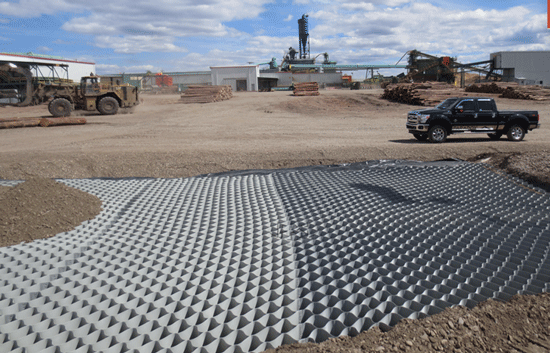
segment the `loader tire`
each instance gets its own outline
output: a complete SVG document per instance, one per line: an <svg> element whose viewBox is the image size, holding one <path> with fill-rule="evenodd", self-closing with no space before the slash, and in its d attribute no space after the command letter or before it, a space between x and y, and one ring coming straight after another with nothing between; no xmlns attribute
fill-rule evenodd
<svg viewBox="0 0 550 353"><path fill-rule="evenodd" d="M66 117L70 116L73 109L72 110L72 105L69 100L68 100L64 98L56 98L50 102L48 106L49 111L53 116L58 117Z"/></svg>
<svg viewBox="0 0 550 353"><path fill-rule="evenodd" d="M118 112L119 106L118 102L115 98L111 97L105 97L99 100L97 107L98 111L103 115L114 115Z"/></svg>

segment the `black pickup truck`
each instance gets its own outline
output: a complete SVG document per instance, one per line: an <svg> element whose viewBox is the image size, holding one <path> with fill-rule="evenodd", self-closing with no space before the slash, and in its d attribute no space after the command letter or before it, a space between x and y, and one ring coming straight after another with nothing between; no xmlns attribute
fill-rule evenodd
<svg viewBox="0 0 550 353"><path fill-rule="evenodd" d="M440 143L445 141L448 135L456 133L484 133L494 140L498 140L505 133L510 141L522 141L527 132L540 127L538 111L498 111L494 99L478 97L454 97L445 100L434 108L408 112L406 127L416 139L422 141L428 140L435 143Z"/></svg>

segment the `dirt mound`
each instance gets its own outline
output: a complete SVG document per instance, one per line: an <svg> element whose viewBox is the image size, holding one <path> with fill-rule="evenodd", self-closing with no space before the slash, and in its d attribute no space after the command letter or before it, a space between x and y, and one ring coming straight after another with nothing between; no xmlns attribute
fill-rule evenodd
<svg viewBox="0 0 550 353"><path fill-rule="evenodd" d="M371 95L363 94L351 97L347 96L336 96L298 97L294 100L286 101L275 106L272 108L302 114L312 114L314 115L326 113L335 114L340 113L345 114L349 114L349 112L365 112L368 107L374 107L389 106L389 103Z"/></svg>
<svg viewBox="0 0 550 353"><path fill-rule="evenodd" d="M470 160L472 162L484 162L502 171L515 176L526 181L531 184L550 192L550 152L542 152L520 153L513 152L507 153L499 152L501 153L486 153L478 155Z"/></svg>
<svg viewBox="0 0 550 353"><path fill-rule="evenodd" d="M53 236L58 233L68 231L73 229L84 221L92 219L100 213L102 204L100 199L92 195L46 178L33 178L13 187L0 187L0 246L7 246Z"/></svg>
<svg viewBox="0 0 550 353"><path fill-rule="evenodd" d="M491 300L482 303L470 310L462 306L448 308L439 314L418 320L404 319L388 332L383 332L377 327L352 338L346 336L331 339L319 344L308 343L283 346L266 352L296 353L303 352L313 353L338 352L409 352L413 353L428 352L548 352L550 348L550 294L514 296L508 303Z"/></svg>

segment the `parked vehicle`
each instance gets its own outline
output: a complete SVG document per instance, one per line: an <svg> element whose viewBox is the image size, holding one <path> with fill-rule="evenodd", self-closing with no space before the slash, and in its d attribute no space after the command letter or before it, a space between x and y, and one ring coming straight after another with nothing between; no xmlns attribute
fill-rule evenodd
<svg viewBox="0 0 550 353"><path fill-rule="evenodd" d="M440 143L446 141L448 135L459 133L478 133L488 134L489 138L496 141L505 133L510 141L519 141L523 140L527 132L540 127L538 111L522 111L518 110L506 111L498 111L494 99L481 97L454 97L445 100L434 108L408 112L406 127L417 140L423 141L428 140L435 143Z"/></svg>

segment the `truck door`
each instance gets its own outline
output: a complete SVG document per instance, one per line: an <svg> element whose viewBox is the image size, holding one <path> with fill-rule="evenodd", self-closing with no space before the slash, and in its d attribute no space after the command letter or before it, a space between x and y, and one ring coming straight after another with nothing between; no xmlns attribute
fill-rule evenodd
<svg viewBox="0 0 550 353"><path fill-rule="evenodd" d="M498 114L494 100L487 98L481 98L477 99L478 105L477 120L478 130L486 131L496 131L498 124Z"/></svg>
<svg viewBox="0 0 550 353"><path fill-rule="evenodd" d="M463 131L467 130L471 130L471 126L476 125L477 118L476 109L476 105L474 99L463 99L455 106L452 120L453 124L453 130Z"/></svg>

